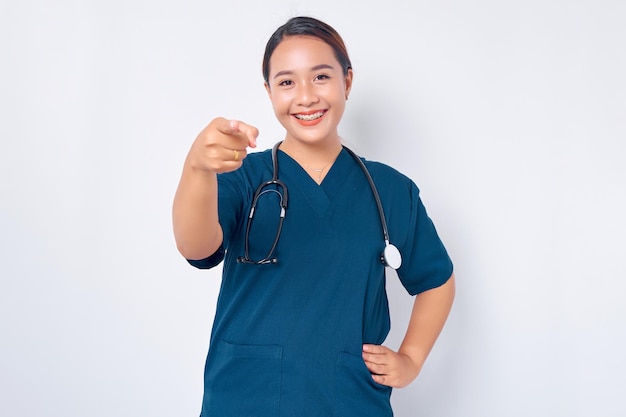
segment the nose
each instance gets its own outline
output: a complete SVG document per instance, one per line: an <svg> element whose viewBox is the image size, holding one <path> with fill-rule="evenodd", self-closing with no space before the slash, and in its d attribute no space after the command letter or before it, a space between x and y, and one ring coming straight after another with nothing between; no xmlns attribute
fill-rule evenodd
<svg viewBox="0 0 626 417"><path fill-rule="evenodd" d="M315 89L315 86L310 83L301 83L297 89L296 104L305 107L309 107L318 102L319 98Z"/></svg>

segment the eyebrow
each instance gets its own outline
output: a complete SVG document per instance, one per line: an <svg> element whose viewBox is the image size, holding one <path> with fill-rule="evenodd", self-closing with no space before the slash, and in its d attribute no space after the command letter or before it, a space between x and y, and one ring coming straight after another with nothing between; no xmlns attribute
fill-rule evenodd
<svg viewBox="0 0 626 417"><path fill-rule="evenodd" d="M317 71L323 69L329 69L333 71L334 67L328 64L321 64L315 66L311 68L311 71ZM286 70L284 71L279 71L273 78L275 79L281 76L288 75L292 75L294 71Z"/></svg>

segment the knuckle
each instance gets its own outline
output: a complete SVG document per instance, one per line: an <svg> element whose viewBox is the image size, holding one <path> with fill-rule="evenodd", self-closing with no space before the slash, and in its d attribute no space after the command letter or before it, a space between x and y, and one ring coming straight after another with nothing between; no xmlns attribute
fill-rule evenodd
<svg viewBox="0 0 626 417"><path fill-rule="evenodd" d="M383 366L377 364L373 364L372 366L372 370L377 374L381 374L383 370Z"/></svg>

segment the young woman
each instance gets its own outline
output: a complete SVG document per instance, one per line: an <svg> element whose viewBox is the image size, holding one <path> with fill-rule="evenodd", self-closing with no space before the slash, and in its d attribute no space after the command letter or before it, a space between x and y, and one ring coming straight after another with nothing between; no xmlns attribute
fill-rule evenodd
<svg viewBox="0 0 626 417"><path fill-rule="evenodd" d="M343 146L337 131L353 81L353 70L342 39L333 28L314 18L296 17L277 29L267 44L263 65L264 84L278 120L285 127L285 136L274 149L248 154L247 149L256 147L257 129L241 121L216 118L202 131L191 146L174 201L173 219L178 251L197 268L211 268L224 261L222 281L206 364L202 417L247 416L305 416L380 417L391 416L390 396L392 387L404 387L417 377L448 316L454 297L454 280L451 262L420 199L418 189L411 180L386 165L360 159ZM382 345L390 329L384 262L396 269L403 285L416 299L405 338L397 352Z"/></svg>

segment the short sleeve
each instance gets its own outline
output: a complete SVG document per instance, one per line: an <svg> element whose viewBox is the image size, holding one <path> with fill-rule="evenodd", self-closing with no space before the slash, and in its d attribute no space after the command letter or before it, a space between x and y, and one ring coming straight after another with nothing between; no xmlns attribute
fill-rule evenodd
<svg viewBox="0 0 626 417"><path fill-rule="evenodd" d="M225 255L225 251L223 245L215 252L215 253L204 259L196 260L187 259L188 263L193 266L200 269L210 269L216 266L223 260Z"/></svg>
<svg viewBox="0 0 626 417"><path fill-rule="evenodd" d="M419 188L411 181L410 194L410 212L406 239L399 249L402 254L403 260L402 265L398 271L398 275L403 285L410 294L414 295L443 285L453 273L453 264L438 234L432 221L428 215L419 194Z"/></svg>

